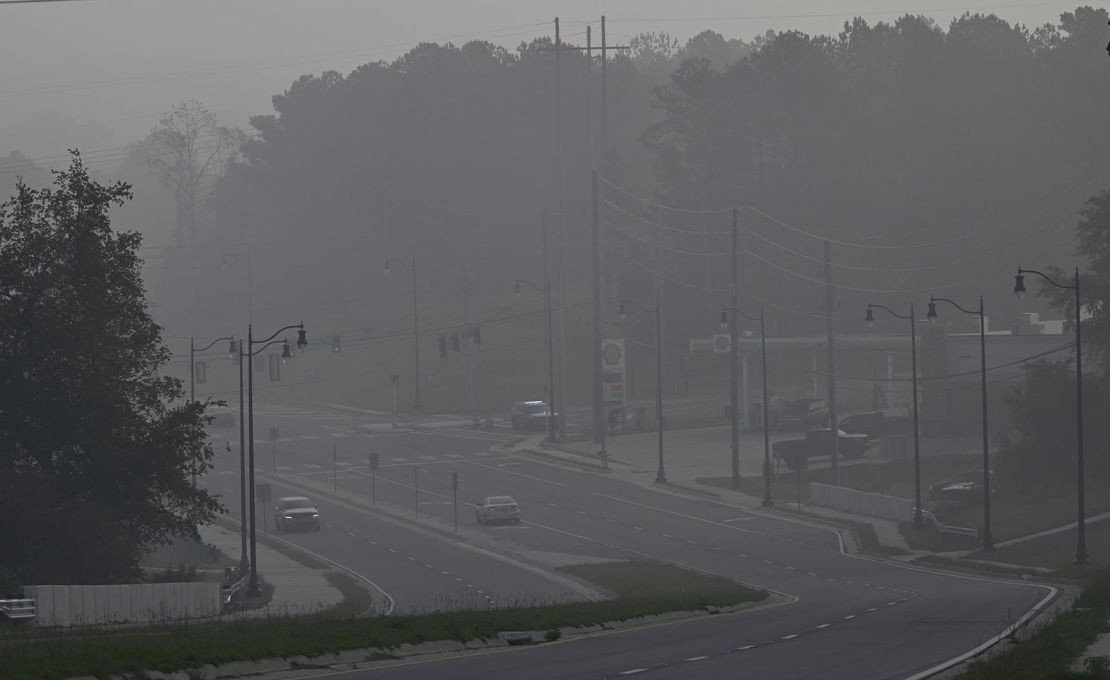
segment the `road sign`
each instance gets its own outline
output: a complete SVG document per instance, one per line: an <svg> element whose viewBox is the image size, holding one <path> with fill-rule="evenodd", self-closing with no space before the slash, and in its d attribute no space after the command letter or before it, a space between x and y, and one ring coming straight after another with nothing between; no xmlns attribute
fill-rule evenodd
<svg viewBox="0 0 1110 680"><path fill-rule="evenodd" d="M379 469L379 453L369 453L369 467L371 470L375 470Z"/></svg>
<svg viewBox="0 0 1110 680"><path fill-rule="evenodd" d="M459 476L457 472L452 472L452 486L453 490L458 490Z"/></svg>
<svg viewBox="0 0 1110 680"><path fill-rule="evenodd" d="M714 334L713 339L713 349L714 353L727 353L729 352L731 337L727 334Z"/></svg>
<svg viewBox="0 0 1110 680"><path fill-rule="evenodd" d="M603 404L607 406L623 406L625 402L625 344L623 339L608 339L603 341L602 348L602 364Z"/></svg>
<svg viewBox="0 0 1110 680"><path fill-rule="evenodd" d="M278 441L279 437L279 427L270 427L269 433L270 437L270 441L274 442Z"/></svg>
<svg viewBox="0 0 1110 680"><path fill-rule="evenodd" d="M256 494L259 501L265 503L269 503L271 499L271 485L268 483L258 483L256 486Z"/></svg>

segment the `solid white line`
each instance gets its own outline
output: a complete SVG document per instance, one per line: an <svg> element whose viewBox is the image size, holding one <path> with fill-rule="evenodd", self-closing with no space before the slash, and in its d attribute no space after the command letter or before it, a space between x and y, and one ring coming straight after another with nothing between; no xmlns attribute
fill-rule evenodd
<svg viewBox="0 0 1110 680"><path fill-rule="evenodd" d="M1057 596L1058 592L1056 588L1039 584L1040 586L1048 589L1049 593L1013 624L1000 632L998 635L963 654L953 658L915 675L909 677L904 680L922 680L933 676L978 655L1000 641L1009 637L1016 630L1037 614L1040 610Z"/></svg>
<svg viewBox="0 0 1110 680"><path fill-rule="evenodd" d="M471 460L468 460L463 462L465 462L476 466L485 468L502 473L511 474L527 478L544 483L561 487L565 487L566 484L545 479L524 473L498 468L494 466L484 465Z"/></svg>

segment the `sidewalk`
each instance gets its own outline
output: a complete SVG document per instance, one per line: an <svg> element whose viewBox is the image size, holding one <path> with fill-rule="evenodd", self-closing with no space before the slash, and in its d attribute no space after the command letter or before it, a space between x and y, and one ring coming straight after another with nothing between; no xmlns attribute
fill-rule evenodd
<svg viewBox="0 0 1110 680"><path fill-rule="evenodd" d="M298 562L257 540L256 549L259 577L273 586L273 594L270 602L261 608L239 612L236 616L266 616L303 614L315 612L337 605L344 599L342 593L328 582L323 574L329 569L315 569ZM200 527L201 540L218 548L225 554L234 558L241 553L241 535L218 524Z"/></svg>

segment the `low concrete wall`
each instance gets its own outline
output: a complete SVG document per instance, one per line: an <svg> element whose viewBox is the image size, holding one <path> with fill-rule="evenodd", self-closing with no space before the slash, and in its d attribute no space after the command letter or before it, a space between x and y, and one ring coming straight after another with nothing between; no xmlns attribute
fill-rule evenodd
<svg viewBox="0 0 1110 680"><path fill-rule="evenodd" d="M43 626L64 626L120 623L157 622L219 615L221 611L220 584L215 582L182 582L173 583L110 585L44 585L23 587L24 596L35 600L35 624Z"/></svg>
<svg viewBox="0 0 1110 680"><path fill-rule="evenodd" d="M912 521L914 506L913 501L898 497L854 490L849 488L810 482L810 503L855 514L902 522Z"/></svg>

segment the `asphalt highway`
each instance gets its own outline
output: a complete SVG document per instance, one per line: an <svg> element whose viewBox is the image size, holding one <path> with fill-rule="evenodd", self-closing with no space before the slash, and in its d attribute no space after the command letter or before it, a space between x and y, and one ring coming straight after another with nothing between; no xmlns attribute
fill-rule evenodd
<svg viewBox="0 0 1110 680"><path fill-rule="evenodd" d="M278 488L274 494L307 495L319 501L326 525L319 534L290 534L289 538L366 576L391 593L403 611L583 597L582 589L543 576L536 565L599 558L658 559L729 577L783 594L778 606L641 629L616 632L544 646L400 664L351 673L351 677L444 678L617 678L634 675L657 678L908 678L989 641L1053 593L1048 588L1028 583L951 575L845 554L833 531L769 513L755 512L520 456L492 453L491 447L514 437L510 430L473 430L463 422L431 419L413 431L394 431L373 418L306 407L256 406L256 468ZM523 521L517 526L478 526L471 504L486 495L511 495L521 504ZM449 531L407 525L369 510L371 475L378 505L420 516ZM237 451L222 454L210 483L217 489L235 488L235 476L219 473L238 469ZM258 437L272 426L279 427L277 466L264 464L270 443ZM368 453L378 453L381 468L370 473ZM460 479L457 505L452 487L452 472ZM362 497L362 505L339 500ZM457 507L459 534L452 528Z"/></svg>

